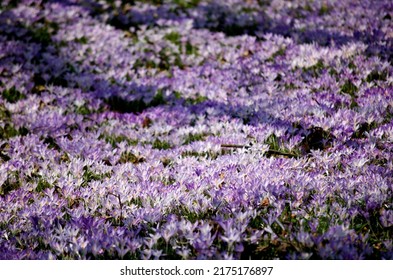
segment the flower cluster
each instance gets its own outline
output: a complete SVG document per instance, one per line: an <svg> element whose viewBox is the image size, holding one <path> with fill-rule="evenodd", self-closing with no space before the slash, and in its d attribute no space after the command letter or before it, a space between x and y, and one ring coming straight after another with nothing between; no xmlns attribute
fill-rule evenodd
<svg viewBox="0 0 393 280"><path fill-rule="evenodd" d="M393 48L392 3L388 0L332 1L175 0L128 1L50 0L5 0L0 7L0 259L393 259Z"/></svg>

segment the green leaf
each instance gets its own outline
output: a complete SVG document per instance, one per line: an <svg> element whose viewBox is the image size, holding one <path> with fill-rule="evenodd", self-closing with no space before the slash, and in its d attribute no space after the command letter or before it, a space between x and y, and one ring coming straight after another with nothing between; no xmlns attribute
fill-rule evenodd
<svg viewBox="0 0 393 280"><path fill-rule="evenodd" d="M348 80L342 85L341 90L341 92L344 93L348 94L353 97L356 97L356 93L358 92L358 88L350 81Z"/></svg>
<svg viewBox="0 0 393 280"><path fill-rule="evenodd" d="M36 188L36 192L41 192L46 189L48 188L52 188L53 186L45 180L41 178L39 180Z"/></svg>
<svg viewBox="0 0 393 280"><path fill-rule="evenodd" d="M164 150L166 150L172 148L169 142L158 140L160 139L156 139L153 143L152 147L155 149Z"/></svg>
<svg viewBox="0 0 393 280"><path fill-rule="evenodd" d="M163 37L167 40L175 44L175 45L179 45L181 44L180 39L181 39L181 35L177 32L173 31L173 32L168 33Z"/></svg>
<svg viewBox="0 0 393 280"><path fill-rule="evenodd" d="M26 98L26 96L20 92L14 86L9 89L6 89L1 93L2 97L10 103L15 103L18 101Z"/></svg>

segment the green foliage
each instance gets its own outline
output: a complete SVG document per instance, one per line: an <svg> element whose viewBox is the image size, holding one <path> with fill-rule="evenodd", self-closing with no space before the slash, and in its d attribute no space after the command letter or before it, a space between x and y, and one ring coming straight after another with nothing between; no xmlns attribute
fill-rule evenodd
<svg viewBox="0 0 393 280"><path fill-rule="evenodd" d="M41 192L48 188L52 188L53 186L45 180L41 178L40 178L37 184L36 191L37 192Z"/></svg>
<svg viewBox="0 0 393 280"><path fill-rule="evenodd" d="M272 150L276 150L276 151L280 150L280 145L278 137L273 133L269 137L268 136L264 142L266 144L270 146L268 147Z"/></svg>
<svg viewBox="0 0 393 280"><path fill-rule="evenodd" d="M152 148L161 150L165 150L170 149L172 148L169 142L163 141L162 141L159 139L155 139L155 140L152 145Z"/></svg>
<svg viewBox="0 0 393 280"><path fill-rule="evenodd" d="M139 141L136 139L130 139L127 137L123 135L115 135L105 134L101 134L99 137L99 139L104 139L106 143L111 144L113 148L116 148L118 143L125 142L127 142L128 145L135 146L137 145Z"/></svg>
<svg viewBox="0 0 393 280"><path fill-rule="evenodd" d="M0 127L0 139L8 139L17 136L23 136L27 135L29 131L24 127L17 129L11 124L9 123L7 123L3 126L5 127Z"/></svg>
<svg viewBox="0 0 393 280"><path fill-rule="evenodd" d="M181 92L177 91L174 91L173 94L176 99L180 99L182 96Z"/></svg>
<svg viewBox="0 0 393 280"><path fill-rule="evenodd" d="M181 8L186 9L195 7L199 5L200 0L173 0L174 4L178 5Z"/></svg>
<svg viewBox="0 0 393 280"><path fill-rule="evenodd" d="M318 15L321 16L326 15L331 11L331 7L329 7L326 3L322 3L322 4L318 12Z"/></svg>
<svg viewBox="0 0 393 280"><path fill-rule="evenodd" d="M349 61L348 68L354 70L357 68L353 61L351 61L350 63Z"/></svg>
<svg viewBox="0 0 393 280"><path fill-rule="evenodd" d="M330 68L328 73L329 73L330 76L336 77L336 81L338 78L338 76L339 74L336 69L332 67L333 68Z"/></svg>
<svg viewBox="0 0 393 280"><path fill-rule="evenodd" d="M352 97L356 97L356 93L358 92L358 89L351 81L347 80L341 87L341 93L345 93L350 95Z"/></svg>
<svg viewBox="0 0 393 280"><path fill-rule="evenodd" d="M160 88L160 90L158 90L156 94L153 98L152 100L148 105L148 107L153 107L166 104L166 102L164 98L163 92Z"/></svg>
<svg viewBox="0 0 393 280"><path fill-rule="evenodd" d="M292 83L286 83L284 84L284 88L287 90L291 90L298 89L299 87L295 85L295 84L291 82Z"/></svg>
<svg viewBox="0 0 393 280"><path fill-rule="evenodd" d="M28 30L31 37L34 42L40 43L45 46L47 46L53 43L52 38L51 38L53 33L54 34L59 30L59 26L58 23L49 21L43 18L37 22L39 26L35 25L26 27Z"/></svg>
<svg viewBox="0 0 393 280"><path fill-rule="evenodd" d="M325 68L325 66L322 60L317 60L319 61L315 64L309 67L304 67L302 68L303 72L309 75L310 75L315 78L319 77L322 73L322 72Z"/></svg>
<svg viewBox="0 0 393 280"><path fill-rule="evenodd" d="M169 33L164 36L165 39L171 42L176 45L180 45L181 43L180 38L181 40L181 35L177 32L175 31L173 31Z"/></svg>
<svg viewBox="0 0 393 280"><path fill-rule="evenodd" d="M84 36L81 37L77 38L74 40L76 43L84 44L87 44L88 43L88 39Z"/></svg>
<svg viewBox="0 0 393 280"><path fill-rule="evenodd" d="M330 219L329 218L325 216L321 216L320 218L319 216L318 223L317 232L320 234L322 234L326 232L329 228L330 223Z"/></svg>
<svg viewBox="0 0 393 280"><path fill-rule="evenodd" d="M88 115L92 113L91 112L87 105L81 105L83 106L78 106L75 111L78 114L84 115Z"/></svg>
<svg viewBox="0 0 393 280"><path fill-rule="evenodd" d="M364 215L358 214L352 218L350 228L355 230L357 233L367 237L367 242L373 246L373 252L370 258L375 259L380 259L381 253L387 251L386 247L381 243L385 240L392 240L393 236L393 231L388 230L381 225L380 220L380 211L383 209L376 209L372 210L368 210L368 218L365 218ZM383 204L387 205L391 204L391 200ZM363 200L360 204L363 204L363 208L365 208L365 204Z"/></svg>
<svg viewBox="0 0 393 280"><path fill-rule="evenodd" d="M252 218L249 223L248 226L249 227L253 229L263 229L265 227L265 223L261 215L257 215L257 216L254 217L256 218Z"/></svg>
<svg viewBox="0 0 393 280"><path fill-rule="evenodd" d="M186 55L193 55L197 56L198 54L198 47L194 46L188 41L186 43L186 48L185 52L186 50Z"/></svg>
<svg viewBox="0 0 393 280"><path fill-rule="evenodd" d="M0 104L0 119L3 120L10 120L11 116L11 113L5 108L3 104Z"/></svg>
<svg viewBox="0 0 393 280"><path fill-rule="evenodd" d="M26 98L26 96L20 92L14 86L9 89L5 89L1 94L4 99L10 103L15 103L18 101Z"/></svg>
<svg viewBox="0 0 393 280"><path fill-rule="evenodd" d="M82 187L86 187L92 181L101 181L105 178L110 176L111 174L109 173L111 172L102 174L94 173L88 166L84 166L83 169L83 173L82 178L83 176L83 181L81 185Z"/></svg>
<svg viewBox="0 0 393 280"><path fill-rule="evenodd" d="M136 2L149 3L155 5L160 5L164 4L164 0L130 0L132 1L128 0L122 0L122 2L129 2L133 3ZM114 0L105 0L108 2L114 2Z"/></svg>
<svg viewBox="0 0 393 280"><path fill-rule="evenodd" d="M209 99L205 96L202 96L198 94L193 98L188 98L184 101L186 101L186 104L190 105L194 105L202 103L208 100Z"/></svg>
<svg viewBox="0 0 393 280"><path fill-rule="evenodd" d="M134 63L133 68L133 69L144 68L157 68L157 66L155 62L151 60L141 59L138 58Z"/></svg>
<svg viewBox="0 0 393 280"><path fill-rule="evenodd" d="M270 145L269 146L269 150L264 154L268 157L273 156L282 156L286 157L295 158L299 157L300 153L297 148L292 151L284 147L282 142L274 133L265 139L264 144Z"/></svg>
<svg viewBox="0 0 393 280"><path fill-rule="evenodd" d="M164 70L168 70L175 66L179 67L181 69L185 68L184 67L184 65L180 57L179 53L168 53L168 49L164 48L159 53L160 61L158 65L158 68L163 71ZM173 62L171 61L174 60Z"/></svg>
<svg viewBox="0 0 393 280"><path fill-rule="evenodd" d="M162 71L167 71L171 69L175 66L179 67L180 69L184 69L184 64L181 58L181 53L188 55L198 55L198 47L194 46L188 40L184 45L181 41L181 34L175 31L167 33L164 37L164 39L176 45L178 50L174 50L168 47L161 49L157 54L159 58L158 63L152 60L146 59L137 59L133 66L133 69L141 68L151 68L158 69ZM149 48L147 48L143 51L148 52L155 52Z"/></svg>
<svg viewBox="0 0 393 280"><path fill-rule="evenodd" d="M358 89L351 81L347 80L341 87L340 92L343 93L348 94L351 96L351 100L350 107L352 109L358 107L358 104L356 100L356 94L358 91Z"/></svg>
<svg viewBox="0 0 393 280"><path fill-rule="evenodd" d="M276 58L280 56L284 56L286 52L286 48L280 48L280 49L272 54L267 60L269 62L274 62Z"/></svg>
<svg viewBox="0 0 393 280"><path fill-rule="evenodd" d="M51 36L47 29L48 28L43 27L36 30L32 33L33 40L37 41L44 44L49 44L51 41Z"/></svg>
<svg viewBox="0 0 393 280"><path fill-rule="evenodd" d="M198 141L204 141L207 135L208 134L202 133L195 134L189 133L186 137L183 143L183 145L187 145L193 142Z"/></svg>

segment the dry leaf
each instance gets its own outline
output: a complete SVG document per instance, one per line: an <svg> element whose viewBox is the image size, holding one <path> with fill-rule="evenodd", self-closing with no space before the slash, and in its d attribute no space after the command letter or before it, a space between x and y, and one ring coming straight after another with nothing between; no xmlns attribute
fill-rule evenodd
<svg viewBox="0 0 393 280"><path fill-rule="evenodd" d="M142 125L143 128L150 127L152 123L152 121L149 117L145 117L143 120Z"/></svg>
<svg viewBox="0 0 393 280"><path fill-rule="evenodd" d="M269 200L266 196L261 202L261 206L264 207L268 207L270 204Z"/></svg>

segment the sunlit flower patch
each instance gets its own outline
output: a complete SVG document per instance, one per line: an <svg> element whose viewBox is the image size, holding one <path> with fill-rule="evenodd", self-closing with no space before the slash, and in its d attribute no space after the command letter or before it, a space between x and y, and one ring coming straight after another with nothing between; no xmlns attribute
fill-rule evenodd
<svg viewBox="0 0 393 280"><path fill-rule="evenodd" d="M0 10L0 259L393 259L393 33L391 1L336 1L150 0L144 1L21 0L1 2Z"/></svg>

